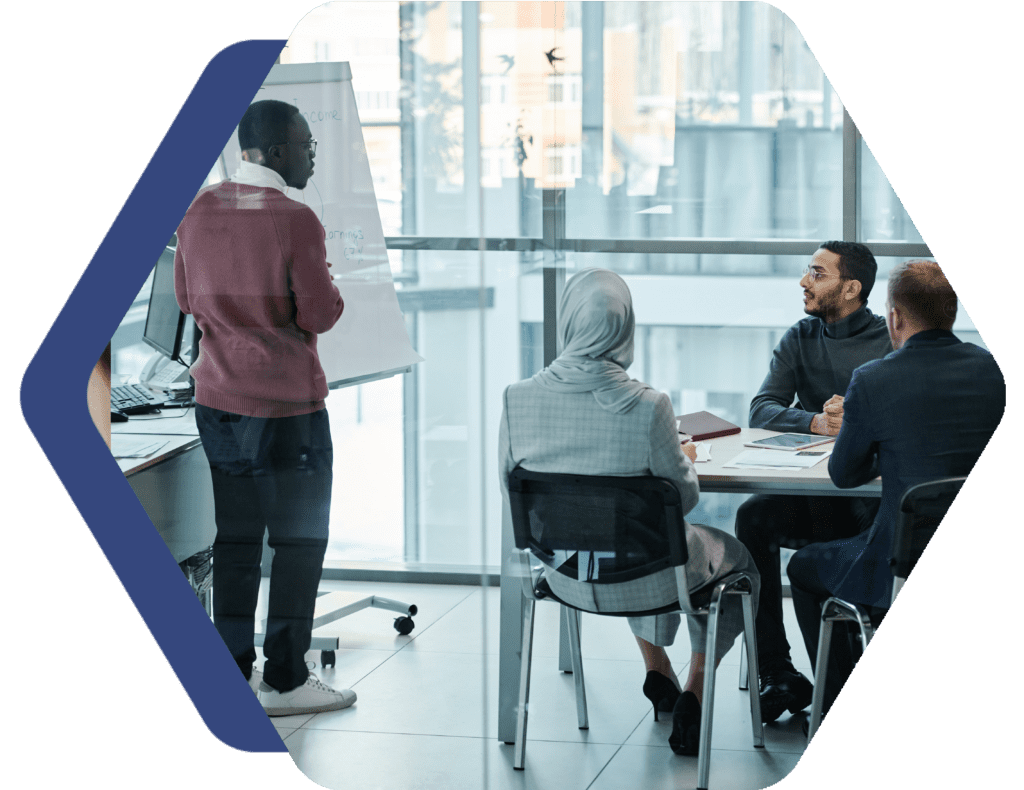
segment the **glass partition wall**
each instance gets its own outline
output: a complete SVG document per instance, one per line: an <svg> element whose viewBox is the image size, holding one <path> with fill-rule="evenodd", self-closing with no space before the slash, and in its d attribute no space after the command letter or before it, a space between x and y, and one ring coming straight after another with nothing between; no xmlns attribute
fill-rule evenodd
<svg viewBox="0 0 1024 790"><path fill-rule="evenodd" d="M555 355L556 301L565 278L583 267L602 266L622 273L633 293L638 325L633 375L670 394L677 413L706 409L742 426L781 333L804 315L798 281L810 255L826 238L865 241L879 258L880 272L869 306L882 313L886 272L896 262L930 253L795 25L779 10L760 2L343 2L317 7L297 25L279 62L349 61L399 298L414 346L425 360L404 376L331 392L328 400L335 441L334 509L326 575L426 571L439 579L475 575L499 565L500 500L495 459L503 387L536 372ZM705 494L693 518L730 531L740 496ZM980 340L963 312L955 327L966 340Z"/></svg>
<svg viewBox="0 0 1024 790"><path fill-rule="evenodd" d="M400 296L416 347L426 360L403 378L332 393L330 403L339 448L331 560L350 568L362 561L473 571L497 565L500 516L495 445L503 387L538 371L555 353L555 311L561 283L582 267L603 266L623 274L633 292L638 322L635 376L670 394L678 413L707 409L741 425L782 332L803 315L797 282L808 257L825 238L864 240L880 258L879 283L895 261L930 254L795 25L778 9L756 2L635 3L418 2L329 4L310 13L297 27L280 62L349 60ZM694 518L730 530L740 496L705 495ZM881 313L885 287L877 287L869 304ZM964 315L957 326L978 341Z"/></svg>

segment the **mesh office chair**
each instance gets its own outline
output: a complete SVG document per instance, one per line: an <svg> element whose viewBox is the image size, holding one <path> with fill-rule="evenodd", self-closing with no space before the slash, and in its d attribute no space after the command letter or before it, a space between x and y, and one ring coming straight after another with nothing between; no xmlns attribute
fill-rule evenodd
<svg viewBox="0 0 1024 790"><path fill-rule="evenodd" d="M569 616L569 641L576 692L578 724L581 729L589 727L580 647L579 610L614 616L638 616L672 612L709 617L707 641L698 759L698 788L707 789L708 781L715 672L714 663L719 613L724 594L741 595L751 679L756 684L757 668L751 578L747 573L734 573L718 581L707 606L697 608L690 599L686 577L687 550L679 492L671 481L650 476L629 478L537 473L517 467L509 476L511 515L524 596L520 687L513 767L524 769L535 601L547 598L564 605ZM638 609L636 601L614 601L608 584L636 579L674 567L675 583L669 602ZM751 693L750 701L754 746L764 747L759 696ZM577 551L575 558L558 567L560 558ZM543 565L534 569L535 559Z"/></svg>
<svg viewBox="0 0 1024 790"><path fill-rule="evenodd" d="M901 498L891 552L890 567L894 577L890 607L967 477L953 477L933 480L910 487ZM862 644L865 649L873 636L874 631L868 608L832 596L822 605L822 618L819 635L810 721L808 729L808 740L812 738L821 721L824 694L833 624L837 622L855 622L859 628Z"/></svg>

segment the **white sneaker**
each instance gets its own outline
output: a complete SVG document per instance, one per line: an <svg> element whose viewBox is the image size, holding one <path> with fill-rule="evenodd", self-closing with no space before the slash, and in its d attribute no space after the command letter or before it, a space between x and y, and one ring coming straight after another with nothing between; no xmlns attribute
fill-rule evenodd
<svg viewBox="0 0 1024 790"><path fill-rule="evenodd" d="M257 693L260 685L262 683L263 673L254 666L249 681L250 687L254 693Z"/></svg>
<svg viewBox="0 0 1024 790"><path fill-rule="evenodd" d="M256 693L268 716L281 716L324 712L342 709L351 706L356 700L356 693L348 689L336 690L323 683L312 671L305 684L287 692L278 692L264 682L261 682Z"/></svg>

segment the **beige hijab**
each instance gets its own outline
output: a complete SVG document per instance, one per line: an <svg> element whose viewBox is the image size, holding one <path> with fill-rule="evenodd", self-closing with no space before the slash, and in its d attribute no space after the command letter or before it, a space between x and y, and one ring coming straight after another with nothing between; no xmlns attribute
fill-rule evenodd
<svg viewBox="0 0 1024 790"><path fill-rule="evenodd" d="M601 407L615 413L627 413L640 399L643 392L651 387L629 377L625 372L633 360L635 322L630 291L620 276L606 269L591 268L580 271L566 283L560 303L558 330L562 351L550 365L532 378L538 385L550 391L568 393L591 392Z"/></svg>

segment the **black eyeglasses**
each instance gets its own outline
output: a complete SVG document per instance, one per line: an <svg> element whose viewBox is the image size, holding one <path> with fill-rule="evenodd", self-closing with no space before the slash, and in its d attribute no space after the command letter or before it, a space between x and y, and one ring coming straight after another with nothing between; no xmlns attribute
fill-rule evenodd
<svg viewBox="0 0 1024 790"><path fill-rule="evenodd" d="M316 155L317 140L312 138L308 141L287 141L275 144L276 145L298 145L303 147L310 151L311 154Z"/></svg>

